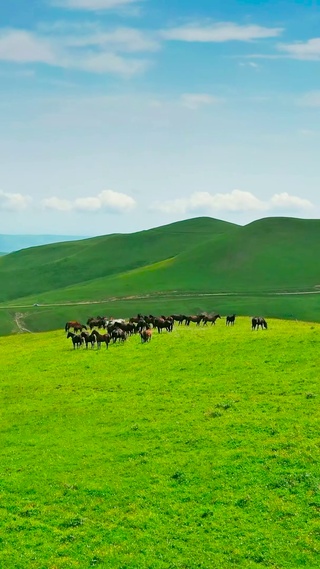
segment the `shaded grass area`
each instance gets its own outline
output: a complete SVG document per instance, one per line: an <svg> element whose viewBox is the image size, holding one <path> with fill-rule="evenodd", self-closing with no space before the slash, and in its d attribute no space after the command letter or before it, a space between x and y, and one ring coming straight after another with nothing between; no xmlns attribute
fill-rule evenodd
<svg viewBox="0 0 320 569"><path fill-rule="evenodd" d="M107 351L74 351L62 332L0 339L1 385L3 401L0 494L2 534L0 565L4 567L63 568L102 566L110 568L147 569L228 567L318 567L319 551L319 398L319 325L270 320L268 332L251 333L249 318L238 319L235 328L226 328L223 321L210 329L177 327L173 334L155 335L150 345L140 345L138 338L131 338L125 346L113 346Z"/></svg>

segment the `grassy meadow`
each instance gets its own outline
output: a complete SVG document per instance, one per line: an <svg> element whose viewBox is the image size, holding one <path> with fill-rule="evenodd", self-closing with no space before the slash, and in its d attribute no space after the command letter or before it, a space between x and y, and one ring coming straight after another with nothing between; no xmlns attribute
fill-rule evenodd
<svg viewBox="0 0 320 569"><path fill-rule="evenodd" d="M141 345L138 337L130 338L126 345L111 346L108 350L74 350L62 331L0 338L2 425L0 501L1 530L0 566L18 569L56 569L102 567L113 569L179 569L244 567L303 568L314 569L319 566L320 543L319 520L320 499L319 452L319 361L320 325L270 319L268 331L251 332L249 318L239 318L234 328L227 328L221 320L214 328L176 327L172 334L155 334L150 345Z"/></svg>

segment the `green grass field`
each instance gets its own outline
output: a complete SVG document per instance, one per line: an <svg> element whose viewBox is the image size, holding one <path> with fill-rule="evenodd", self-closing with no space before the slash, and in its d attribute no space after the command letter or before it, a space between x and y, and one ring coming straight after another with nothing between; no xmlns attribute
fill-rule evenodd
<svg viewBox="0 0 320 569"><path fill-rule="evenodd" d="M177 327L172 334L155 335L150 345L141 345L137 337L129 339L126 345L113 346L107 351L74 351L62 331L0 338L2 416L1 475L1 529L0 567L20 569L56 569L102 567L113 569L179 569L244 567L302 568L315 569L319 566L319 511L320 507L319 448L319 358L320 326L316 324L271 320L267 331L251 332L249 318L240 318L234 328L227 328L222 320L213 328Z"/></svg>

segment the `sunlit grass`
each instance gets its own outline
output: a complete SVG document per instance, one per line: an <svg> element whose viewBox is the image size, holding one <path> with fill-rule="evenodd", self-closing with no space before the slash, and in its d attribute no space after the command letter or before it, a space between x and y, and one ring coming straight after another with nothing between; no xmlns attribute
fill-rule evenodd
<svg viewBox="0 0 320 569"><path fill-rule="evenodd" d="M2 406L1 485L1 533L0 566L20 568L65 568L98 566L117 569L220 568L238 567L317 568L319 556L319 349L320 325L270 320L268 331L251 332L249 318L238 319L234 328L226 328L224 320L209 329L177 327L172 334L155 334L150 345L141 345L138 337L130 338L126 345L112 346L108 351L73 351L71 342L62 331L0 339Z"/></svg>

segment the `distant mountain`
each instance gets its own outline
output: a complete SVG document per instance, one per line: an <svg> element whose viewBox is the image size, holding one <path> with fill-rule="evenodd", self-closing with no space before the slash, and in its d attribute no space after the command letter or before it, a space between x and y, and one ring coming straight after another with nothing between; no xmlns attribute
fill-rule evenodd
<svg viewBox="0 0 320 569"><path fill-rule="evenodd" d="M0 235L0 255L1 255L24 249L31 247L40 246L54 243L84 239L85 237L74 236L52 235L5 235Z"/></svg>

